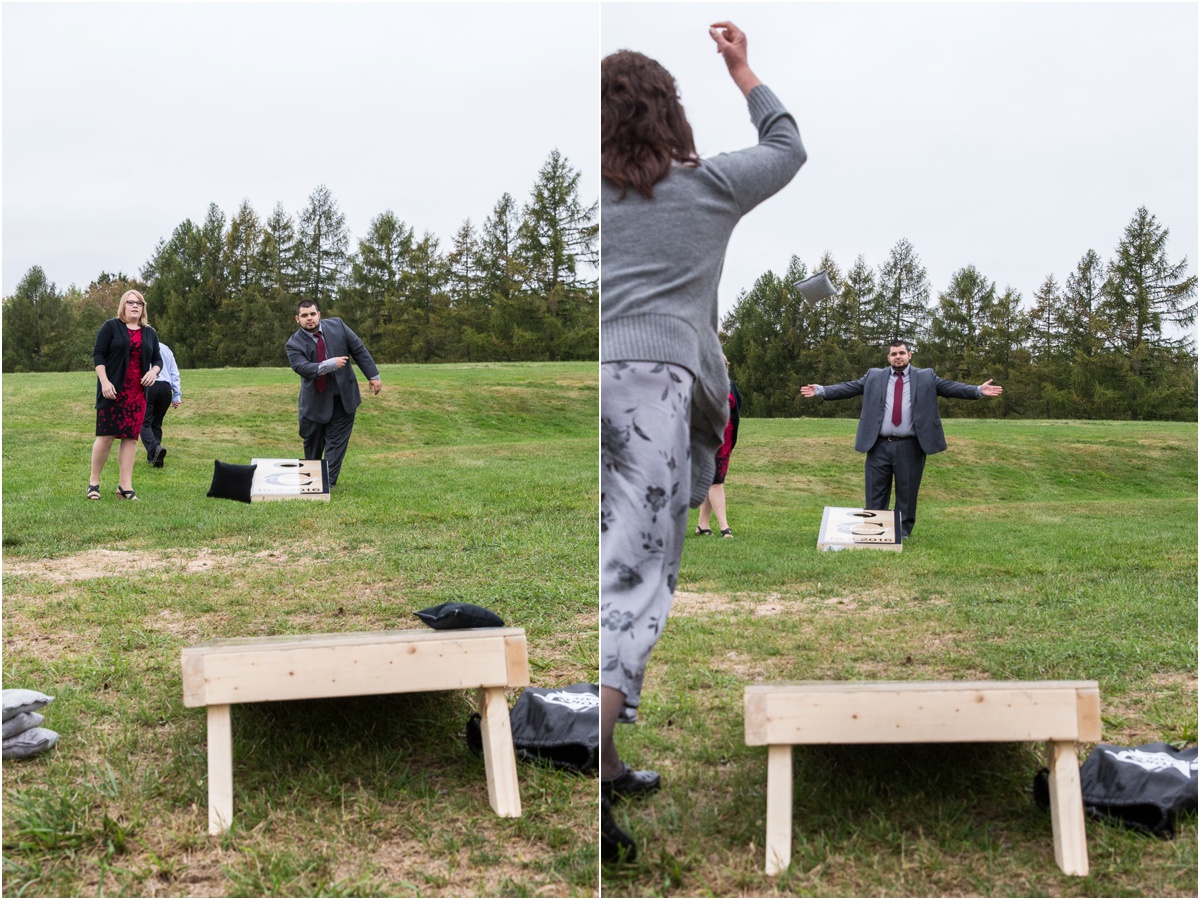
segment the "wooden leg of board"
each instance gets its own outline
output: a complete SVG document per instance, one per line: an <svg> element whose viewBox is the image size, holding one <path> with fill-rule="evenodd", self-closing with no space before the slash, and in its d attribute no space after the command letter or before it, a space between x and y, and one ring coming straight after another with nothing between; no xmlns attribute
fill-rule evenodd
<svg viewBox="0 0 1200 900"><path fill-rule="evenodd" d="M793 792L792 745L769 745L768 751L766 835L766 874L775 875L785 870L790 863L792 831Z"/></svg>
<svg viewBox="0 0 1200 900"><path fill-rule="evenodd" d="M521 807L509 711L503 688L480 688L477 695L478 708L481 718L481 728L489 801L496 814L502 817L521 817Z"/></svg>
<svg viewBox="0 0 1200 900"><path fill-rule="evenodd" d="M207 706L208 787L209 831L210 835L218 835L225 831L231 823L233 810L231 709L228 704Z"/></svg>
<svg viewBox="0 0 1200 900"><path fill-rule="evenodd" d="M1055 860L1065 874L1085 877L1088 873L1088 863L1083 805L1078 761L1074 741L1053 741L1047 743L1051 813Z"/></svg>

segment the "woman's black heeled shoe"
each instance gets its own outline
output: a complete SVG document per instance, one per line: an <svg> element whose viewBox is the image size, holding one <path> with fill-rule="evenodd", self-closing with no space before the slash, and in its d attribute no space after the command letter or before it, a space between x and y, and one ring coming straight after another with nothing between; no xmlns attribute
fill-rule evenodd
<svg viewBox="0 0 1200 900"><path fill-rule="evenodd" d="M658 773L648 770L635 770L626 766L623 772L614 779L600 779L602 797L611 801L626 798L633 798L647 796L658 791L661 786L661 778Z"/></svg>
<svg viewBox="0 0 1200 900"><path fill-rule="evenodd" d="M637 846L633 838L621 829L616 823L612 813L609 798L602 797L601 804L601 818L600 829L602 861L609 863L628 862L635 861L637 854Z"/></svg>

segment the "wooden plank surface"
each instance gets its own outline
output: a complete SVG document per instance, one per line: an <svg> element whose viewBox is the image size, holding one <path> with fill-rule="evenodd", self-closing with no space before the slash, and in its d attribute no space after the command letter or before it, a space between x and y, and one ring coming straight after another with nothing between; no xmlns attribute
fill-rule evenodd
<svg viewBox="0 0 1200 900"><path fill-rule="evenodd" d="M793 809L793 786L792 747L788 745L771 745L768 749L765 872L769 875L777 875L790 865L791 853Z"/></svg>
<svg viewBox="0 0 1200 900"><path fill-rule="evenodd" d="M502 817L520 817L522 811L517 776L515 751L512 738L510 714L503 688L481 688L477 694L477 707L481 718L480 722L489 802L496 814Z"/></svg>
<svg viewBox="0 0 1200 900"><path fill-rule="evenodd" d="M869 682L823 682L747 686L745 693L745 729L747 745L800 744L958 742L1072 740L1079 738L1078 688L1096 683L1066 682L944 682Z"/></svg>
<svg viewBox="0 0 1200 900"><path fill-rule="evenodd" d="M268 647L232 647L221 650L210 649L203 654L201 667L185 663L184 706L191 706L460 689L507 685L509 655L504 635L490 635L461 639L456 637L400 642L295 645L288 642Z"/></svg>
<svg viewBox="0 0 1200 900"><path fill-rule="evenodd" d="M183 650L183 655L202 654L231 647L236 648L260 646L266 647L338 645L400 643L444 640L449 637L458 640L481 640L490 637L524 636L524 629L510 627L437 630L424 627L411 629L396 629L379 631L237 637L213 640L190 646Z"/></svg>
<svg viewBox="0 0 1200 900"><path fill-rule="evenodd" d="M747 693L765 693L786 692L796 688L803 688L809 691L827 691L837 693L846 691L865 692L875 691L888 692L897 689L908 691L941 691L949 688L969 690L991 688L1005 689L1018 688L1033 690L1055 690L1066 688L1085 690L1098 690L1098 682L1090 680L1018 681L915 681L889 680L855 681L802 680L798 681L784 681L747 685L745 689Z"/></svg>
<svg viewBox="0 0 1200 900"><path fill-rule="evenodd" d="M218 835L225 831L232 821L233 808L232 752L231 711L229 705L212 705L207 708L208 794L209 830L210 835Z"/></svg>
<svg viewBox="0 0 1200 900"><path fill-rule="evenodd" d="M1089 683L1089 687L1076 687L1078 720L1078 733L1077 740L1091 742L1099 742L1102 738L1102 727L1098 686L1094 683Z"/></svg>
<svg viewBox="0 0 1200 900"><path fill-rule="evenodd" d="M1067 741L1055 741L1047 744L1052 827L1055 860L1064 873L1069 875L1086 876L1089 868L1079 766L1074 743Z"/></svg>
<svg viewBox="0 0 1200 900"><path fill-rule="evenodd" d="M523 630L520 630L520 634L504 636L506 655L507 677L506 687L524 687L530 684L527 646Z"/></svg>

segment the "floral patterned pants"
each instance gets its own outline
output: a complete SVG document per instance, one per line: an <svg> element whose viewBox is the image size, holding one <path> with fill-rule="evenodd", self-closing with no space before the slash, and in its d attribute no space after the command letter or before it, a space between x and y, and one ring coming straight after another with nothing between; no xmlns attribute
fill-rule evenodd
<svg viewBox="0 0 1200 900"><path fill-rule="evenodd" d="M601 633L601 685L625 693L627 708L638 706L646 663L663 630L673 597L686 529L690 491L690 411L694 376L686 369L671 363L636 362L609 362L601 365L601 528L600 549Z"/></svg>

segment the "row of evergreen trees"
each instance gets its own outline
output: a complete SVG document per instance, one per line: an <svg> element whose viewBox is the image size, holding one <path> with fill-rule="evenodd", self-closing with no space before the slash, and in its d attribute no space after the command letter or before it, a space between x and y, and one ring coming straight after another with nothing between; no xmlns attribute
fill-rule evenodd
<svg viewBox="0 0 1200 900"><path fill-rule="evenodd" d="M555 150L542 167L523 207L505 192L478 231L467 219L444 252L437 237L427 232L419 236L390 210L377 216L353 249L345 220L329 190L321 185L310 195L307 207L294 218L278 203L265 221L244 201L229 221L214 203L201 224L187 219L155 247L139 278L103 273L84 291L73 286L61 294L39 266L32 267L3 306L3 372L91 370L93 341L100 324L115 313L120 294L132 286L145 292L151 324L174 351L181 368L199 368L286 365L285 340L295 329L295 304L301 299L317 299L324 316L343 316L380 362L596 359L598 350L597 204L583 205L578 196L580 174Z"/></svg>
<svg viewBox="0 0 1200 900"><path fill-rule="evenodd" d="M947 404L943 414L984 417L1144 419L1192 420L1196 417L1197 373L1193 328L1196 318L1196 276L1187 276L1187 260L1172 264L1165 250L1169 232L1144 207L1137 210L1107 264L1093 249L1086 252L1063 284L1049 275L1026 306L1012 287L998 293L995 284L971 264L953 273L945 290L931 303L931 285L915 250L907 240L897 242L885 263L873 270L861 255L845 273L827 253L815 268L827 272L837 291L832 298L808 304L794 286L810 273L796 256L783 277L768 271L737 302L721 324L727 357L750 416L857 416L861 402L826 403L801 398L800 387L809 383L828 384L859 378L868 368L885 365L887 344L896 337L910 341L915 365L932 368L942 377L975 384L991 378L1006 389L1000 399L978 404Z"/></svg>

